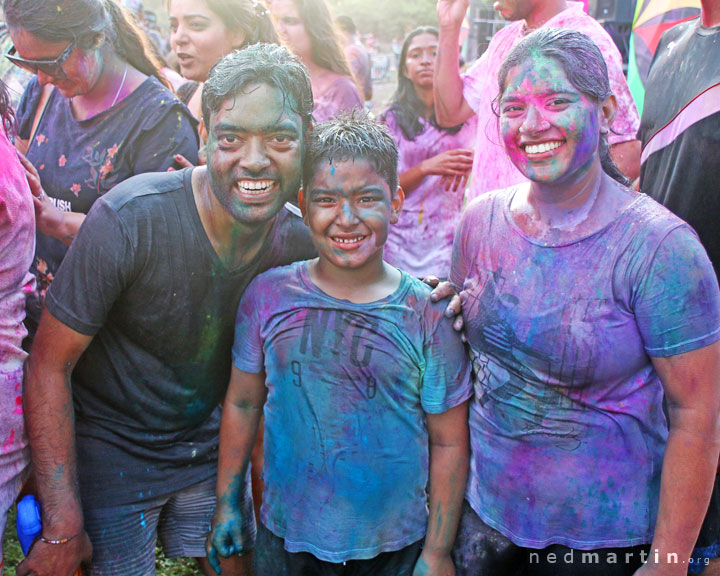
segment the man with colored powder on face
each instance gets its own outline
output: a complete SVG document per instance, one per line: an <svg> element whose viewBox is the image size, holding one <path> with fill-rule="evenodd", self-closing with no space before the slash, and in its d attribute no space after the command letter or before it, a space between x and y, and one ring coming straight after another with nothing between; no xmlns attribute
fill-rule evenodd
<svg viewBox="0 0 720 576"><path fill-rule="evenodd" d="M468 462L467 400L472 394L469 362L460 338L444 315L445 305L432 303L428 286L382 261L389 223L397 221L404 194L398 186L396 144L386 128L362 116L347 116L316 127L304 167L300 206L320 257L269 271L255 279L244 295L238 310L232 374L223 410L218 477L218 501L207 551L210 561L233 553L240 539L242 486L263 409L264 413L264 491L256 552L257 576L341 575L346 576L452 576L455 572L450 558L466 481ZM429 518L425 500L429 480Z"/></svg>
<svg viewBox="0 0 720 576"><path fill-rule="evenodd" d="M622 57L611 37L597 21L584 12L582 3L563 0L499 0L494 3L494 9L510 24L496 33L486 51L464 75L460 76L459 67L458 40L463 19L467 11L469 0L438 0L437 7L440 35L435 71L435 109L438 122L443 126L460 125L474 114L478 115L478 122L472 178L468 194L468 201L490 191L527 181L508 158L498 131L497 116L493 108L498 92L497 75L505 55L528 34L539 27L567 28L584 33L598 46L606 61L612 90L618 100L618 111L609 136L611 157L624 175L632 181L639 176L640 143L636 140L639 118L622 69Z"/></svg>
<svg viewBox="0 0 720 576"><path fill-rule="evenodd" d="M96 201L49 292L28 369L25 405L39 495L43 506L43 533L17 574L69 576L94 547L90 575L147 576L155 574L155 544L158 534L168 556L196 557L204 574L214 574L205 557L205 542L215 501L220 408L230 375L235 310L245 288L256 275L272 267L311 257L315 254L304 222L285 205L299 190L302 158L313 109L312 91L305 67L285 49L274 45L256 45L225 57L214 67L205 85L202 100L204 123L208 127L207 166L170 173L148 174L130 179ZM248 481L243 479L242 549L236 553L252 550L255 531ZM241 554L224 561L223 574L251 574L251 554Z"/></svg>
<svg viewBox="0 0 720 576"><path fill-rule="evenodd" d="M720 0L701 0L701 17L676 25L661 37L646 83L646 94L639 136L643 146L641 161L641 190L665 206L691 225L698 235L709 256L716 273L720 275L720 236L717 229L720 216L720 196L718 189L718 175L720 171L720 58ZM720 533L720 482L717 477L712 498L696 547L691 572L700 573L707 557L716 557Z"/></svg>

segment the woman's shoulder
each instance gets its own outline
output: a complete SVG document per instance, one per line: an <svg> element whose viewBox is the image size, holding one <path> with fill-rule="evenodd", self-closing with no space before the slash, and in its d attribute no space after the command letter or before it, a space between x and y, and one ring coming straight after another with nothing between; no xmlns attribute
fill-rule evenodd
<svg viewBox="0 0 720 576"><path fill-rule="evenodd" d="M189 110L171 90L166 87L154 76L148 76L129 97L125 99L126 104L120 112L124 114L133 113L132 109L136 110L146 126L152 126L164 121L167 117L172 117L174 121L186 120L194 127L196 121ZM131 106L131 110L126 109Z"/></svg>
<svg viewBox="0 0 720 576"><path fill-rule="evenodd" d="M168 88L164 85L154 76L148 76L136 89L132 94L136 99L141 98L145 100L149 99L150 102L158 105L170 107L182 104L179 98Z"/></svg>
<svg viewBox="0 0 720 576"><path fill-rule="evenodd" d="M637 193L635 200L629 205L627 209L620 217L633 224L639 233L645 236L657 236L664 237L675 228L684 227L691 228L688 224L678 216L659 203L649 196L643 193Z"/></svg>
<svg viewBox="0 0 720 576"><path fill-rule="evenodd" d="M467 206L464 213L476 217L482 215L486 215L489 211L501 209L517 190L520 185L517 185L506 188L498 189L484 193L472 200Z"/></svg>
<svg viewBox="0 0 720 576"><path fill-rule="evenodd" d="M362 100L356 84L350 77L334 72L330 72L325 83L325 88L317 98L331 98L341 100L353 99L362 104Z"/></svg>

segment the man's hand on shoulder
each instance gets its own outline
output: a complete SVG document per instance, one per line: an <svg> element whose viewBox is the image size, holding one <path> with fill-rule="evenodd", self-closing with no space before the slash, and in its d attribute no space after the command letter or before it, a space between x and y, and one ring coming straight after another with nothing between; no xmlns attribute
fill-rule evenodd
<svg viewBox="0 0 720 576"><path fill-rule="evenodd" d="M446 317L453 320L453 327L456 331L461 332L464 326L464 321L462 316L461 297L457 294L452 285L449 281L440 281L437 277L429 276L422 281L433 288L430 297L433 302L438 302L449 298L445 313Z"/></svg>

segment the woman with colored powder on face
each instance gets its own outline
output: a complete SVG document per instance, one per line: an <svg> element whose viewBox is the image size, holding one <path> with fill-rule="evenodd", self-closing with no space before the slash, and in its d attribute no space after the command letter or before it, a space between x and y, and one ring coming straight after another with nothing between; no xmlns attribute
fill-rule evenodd
<svg viewBox="0 0 720 576"><path fill-rule="evenodd" d="M30 333L39 320L42 300L65 254L87 213L96 200L118 183L136 174L165 170L172 165L175 154L181 153L196 162L198 148L194 121L184 106L168 89L148 46L148 40L123 9L112 0L3 0L3 9L14 46L8 58L16 65L34 73L37 77L27 87L18 109L18 136L25 141L23 161L33 193L38 231L35 259L31 268L37 279L37 293L27 306Z"/></svg>
<svg viewBox="0 0 720 576"><path fill-rule="evenodd" d="M473 154L471 147L475 137L476 121L474 117L462 125L447 129L438 126L434 111L433 76L438 40L438 31L431 27L418 27L407 36L401 48L398 71L398 86L390 106L381 117L398 143L399 157L400 184L406 195L406 201L398 222L391 227L385 249L385 257L387 261L417 277L435 276L444 278L448 275L454 232L460 218L466 182L472 168Z"/></svg>
<svg viewBox="0 0 720 576"><path fill-rule="evenodd" d="M171 34L170 42L172 50L177 58L182 76L190 81L178 88L178 94L197 119L201 119L201 103L202 83L206 80L210 70L219 59L232 51L256 43L280 43L266 6L259 0L169 0L167 4Z"/></svg>
<svg viewBox="0 0 720 576"><path fill-rule="evenodd" d="M14 127L14 118L6 86L0 81L0 117L2 121L0 132L0 415L0 537L4 532L7 512L16 499L24 479L29 461L29 451L24 431L22 404L23 365L27 354L21 349L21 343L27 332L23 324L26 296L34 284L34 278L28 271L34 251L35 226L32 199L23 167L18 160L14 149L7 135ZM2 573L2 544L0 540L0 573Z"/></svg>
<svg viewBox="0 0 720 576"><path fill-rule="evenodd" d="M549 28L530 34L508 54L499 74L500 94L496 103L502 137L509 156L530 182L479 197L465 211L454 242L451 280L462 295L466 332L477 380L470 416L472 456L465 508L453 555L460 575L498 574L577 575L684 574L709 500L718 457L718 413L720 409L720 295L712 267L693 230L650 198L629 190L608 158L607 133L615 112L615 99L610 91L605 63L596 46L582 33ZM668 400L669 430L663 410L663 396Z"/></svg>
<svg viewBox="0 0 720 576"><path fill-rule="evenodd" d="M340 37L335 29L332 16L325 0L272 0L269 5L280 36L289 49L300 58L308 70L311 80L315 105L313 116L317 124L329 120L342 111L348 111L355 108L363 109L364 104L343 50Z"/></svg>

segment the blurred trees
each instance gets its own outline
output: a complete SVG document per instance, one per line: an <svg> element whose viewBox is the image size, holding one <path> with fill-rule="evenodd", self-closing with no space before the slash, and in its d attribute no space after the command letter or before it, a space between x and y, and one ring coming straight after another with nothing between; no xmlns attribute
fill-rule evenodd
<svg viewBox="0 0 720 576"><path fill-rule="evenodd" d="M373 33L376 38L382 41L389 41L394 37L402 39L407 32L418 26L425 25L437 26L436 7L436 0L328 0L335 14L345 14L353 18L361 34Z"/></svg>

